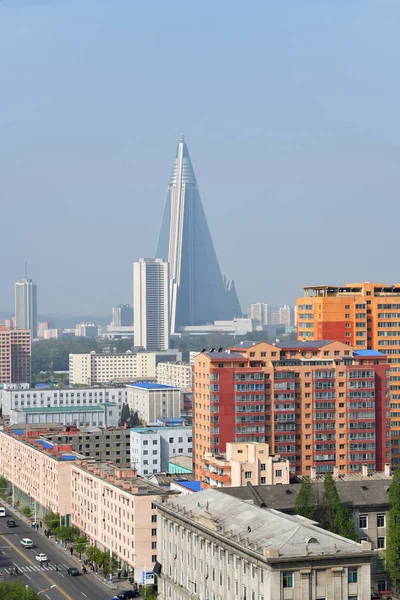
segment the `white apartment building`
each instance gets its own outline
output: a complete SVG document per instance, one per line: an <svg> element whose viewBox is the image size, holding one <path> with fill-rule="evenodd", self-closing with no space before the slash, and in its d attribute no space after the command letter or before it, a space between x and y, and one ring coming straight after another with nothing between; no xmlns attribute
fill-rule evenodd
<svg viewBox="0 0 400 600"><path fill-rule="evenodd" d="M107 463L96 463L78 460L71 468L72 524L84 531L91 544L108 551L111 545L112 551L136 582L142 584L142 578L146 577L146 583L150 584L154 582L153 567L157 559L158 546L157 537L157 519L156 502L162 502L165 497L174 493L162 489L139 477L132 470L117 468Z"/></svg>
<svg viewBox="0 0 400 600"><path fill-rule="evenodd" d="M157 366L157 382L161 384L177 387L184 389L192 389L192 369L189 363L182 363L160 362Z"/></svg>
<svg viewBox="0 0 400 600"><path fill-rule="evenodd" d="M128 351L125 353L99 354L93 351L86 354L69 354L69 379L71 385L86 385L90 386L113 382L122 382L132 381L138 379L156 379L156 366L159 361L178 361L182 359L182 354L177 350L165 350L167 351L149 352L134 352Z"/></svg>
<svg viewBox="0 0 400 600"><path fill-rule="evenodd" d="M294 515L289 515L229 496L216 490L208 490L197 493L180 496L158 504L158 563L155 569L158 573L159 600L191 600L195 598L214 600L270 600L274 599L287 600L321 599L328 600L368 600L371 596L371 560L374 555L369 542L357 543L322 529L308 519Z"/></svg>
<svg viewBox="0 0 400 600"><path fill-rule="evenodd" d="M38 325L37 314L37 285L30 279L25 278L15 281L15 309L16 329L30 329L32 339L37 338L37 329Z"/></svg>
<svg viewBox="0 0 400 600"><path fill-rule="evenodd" d="M4 384L3 389L0 389L0 405L2 409L3 418L9 418L12 410L24 408L31 409L58 408L62 409L73 408L83 406L90 406L108 403L116 404L118 408L118 414L120 414L123 404L127 402L127 390L126 386L120 387L73 388L32 388L27 384Z"/></svg>
<svg viewBox="0 0 400 600"><path fill-rule="evenodd" d="M82 322L76 325L75 334L76 337L79 337L94 338L98 336L98 328L96 324L91 323Z"/></svg>
<svg viewBox="0 0 400 600"><path fill-rule="evenodd" d="M159 258L143 258L133 264L133 278L134 284L133 293L134 315L134 345L149 350L166 350L169 346L169 333L170 329L169 314L169 263Z"/></svg>
<svg viewBox="0 0 400 600"><path fill-rule="evenodd" d="M284 324L288 326L293 326L294 324L294 306L290 305L283 305L279 307L279 322L280 324Z"/></svg>
<svg viewBox="0 0 400 600"><path fill-rule="evenodd" d="M271 324L271 305L265 303L259 302L261 303L255 303L250 305L249 310L249 315L251 319L256 321L262 326Z"/></svg>
<svg viewBox="0 0 400 600"><path fill-rule="evenodd" d="M143 423L150 424L156 423L158 419L179 417L181 412L181 389L157 383L142 382L142 383L127 384L127 388L128 392L127 397L129 408L138 413L139 418Z"/></svg>
<svg viewBox="0 0 400 600"><path fill-rule="evenodd" d="M168 462L170 458L178 456L188 455L192 455L192 427L188 426L168 427L161 426L159 427L151 427L131 428L131 439L130 443L131 453L131 467L137 471L139 475L147 476L157 473L168 471Z"/></svg>
<svg viewBox="0 0 400 600"><path fill-rule="evenodd" d="M10 411L9 424L12 425L50 424L55 423L66 426L71 425L78 427L95 427L100 426L117 427L120 413L116 404L109 403L105 403L100 405L67 407L56 407L48 408L44 407L30 408L17 408Z"/></svg>

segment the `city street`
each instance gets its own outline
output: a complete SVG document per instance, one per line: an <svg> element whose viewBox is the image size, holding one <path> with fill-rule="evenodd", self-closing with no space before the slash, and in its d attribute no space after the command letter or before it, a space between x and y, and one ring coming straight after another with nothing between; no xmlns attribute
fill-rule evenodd
<svg viewBox="0 0 400 600"><path fill-rule="evenodd" d="M72 577L67 574L68 567L75 567L80 568L75 559L71 558L69 552L62 549L52 540L48 540L45 536L37 532L14 513L6 508L7 517L0 518L0 570L2 574L0 581L18 578L24 583L32 587L35 591L48 600L76 600L80 599L97 600L110 600L114 594L114 590L106 587L94 573ZM45 553L48 558L48 565L42 568L35 558L37 553ZM27 549L23 548L20 542L24 537L32 540L35 548ZM6 521L9 517L14 518L18 527L12 528L7 528ZM11 574L11 570L17 566L20 572L18 576ZM56 570L55 564L59 564L59 571Z"/></svg>

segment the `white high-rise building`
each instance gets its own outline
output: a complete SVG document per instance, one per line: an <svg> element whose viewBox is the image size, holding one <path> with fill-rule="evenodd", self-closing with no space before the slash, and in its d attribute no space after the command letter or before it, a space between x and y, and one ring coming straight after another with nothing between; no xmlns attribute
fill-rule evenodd
<svg viewBox="0 0 400 600"><path fill-rule="evenodd" d="M134 263L133 271L134 285L133 299L134 303L134 346L142 347L146 350L163 350L168 349L169 343L169 274L168 263L159 258L153 259L146 258Z"/></svg>
<svg viewBox="0 0 400 600"><path fill-rule="evenodd" d="M263 303L259 302L261 303L250 304L249 314L250 318L259 322L262 326L271 324L271 305L269 304Z"/></svg>
<svg viewBox="0 0 400 600"><path fill-rule="evenodd" d="M294 306L290 305L281 305L279 308L279 322L280 324L284 324L288 326L293 326L294 324Z"/></svg>
<svg viewBox="0 0 400 600"><path fill-rule="evenodd" d="M32 339L37 338L37 285L30 279L25 278L16 281L15 286L15 306L16 328L19 329L27 329L31 330L31 335Z"/></svg>

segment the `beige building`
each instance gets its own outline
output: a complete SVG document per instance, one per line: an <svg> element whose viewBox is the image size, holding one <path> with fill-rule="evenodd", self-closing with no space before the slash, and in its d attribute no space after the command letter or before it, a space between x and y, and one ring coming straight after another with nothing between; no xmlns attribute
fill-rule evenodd
<svg viewBox="0 0 400 600"><path fill-rule="evenodd" d="M86 354L70 354L69 359L69 363L70 385L93 385L118 380L130 380L138 378L154 378L156 375L156 354L152 352L144 352L134 353L129 351L125 353L105 354L98 354L93 351Z"/></svg>
<svg viewBox="0 0 400 600"><path fill-rule="evenodd" d="M319 528L314 522L299 516L283 514L276 510L266 509L214 490L206 490L200 493L180 496L157 506L158 510L158 587L160 600L223 599L269 600L273 599L288 600L320 599L331 600L368 600L371 596L371 561L373 553L369 542L357 543Z"/></svg>
<svg viewBox="0 0 400 600"><path fill-rule="evenodd" d="M157 381L158 383L183 389L192 389L192 369L189 363L176 363L166 362L164 363L160 362L157 366Z"/></svg>
<svg viewBox="0 0 400 600"><path fill-rule="evenodd" d="M71 514L70 475L70 465L77 457L70 445L53 444L41 439L39 431L29 430L22 432L1 430L0 435L0 472L12 486L15 502L19 501L21 505L27 505L34 509L34 499L36 503L37 514L41 515L48 511L58 512L62 515Z"/></svg>
<svg viewBox="0 0 400 600"><path fill-rule="evenodd" d="M92 544L104 550L112 549L113 554L121 560L123 566L137 583L142 583L142 574L152 572L157 558L157 512L155 502L162 503L166 496L175 493L164 490L137 476L136 470L117 468L108 463L97 463L85 461L78 461L71 467L72 509L71 519L73 524L85 532ZM153 577L147 577L147 583L153 583Z"/></svg>
<svg viewBox="0 0 400 600"><path fill-rule="evenodd" d="M210 453L205 453L204 468L201 478L203 487L232 487L243 486L249 483L256 485L265 485L286 484L290 483L290 465L289 461L278 456L269 455L269 445L265 443L250 442L248 443L226 443L226 454L214 455Z"/></svg>
<svg viewBox="0 0 400 600"><path fill-rule="evenodd" d="M31 361L31 333L29 329L8 329L0 325L0 384L7 383L24 383L30 381Z"/></svg>
<svg viewBox="0 0 400 600"><path fill-rule="evenodd" d="M138 413L139 418L143 423L152 424L156 423L158 419L173 418L180 417L181 409L181 392L179 388L169 386L156 383L142 382L127 385L127 402L131 410Z"/></svg>

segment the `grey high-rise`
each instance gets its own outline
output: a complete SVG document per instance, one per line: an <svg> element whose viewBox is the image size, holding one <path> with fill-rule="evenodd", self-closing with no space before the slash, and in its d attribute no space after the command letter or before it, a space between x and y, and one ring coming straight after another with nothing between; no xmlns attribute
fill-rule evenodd
<svg viewBox="0 0 400 600"><path fill-rule="evenodd" d="M30 279L25 278L16 281L15 286L15 306L16 328L19 329L30 329L32 339L37 338L37 288L35 283Z"/></svg>
<svg viewBox="0 0 400 600"><path fill-rule="evenodd" d="M234 283L226 279L221 273L211 237L187 147L182 135L178 145L176 157L169 183L166 201L158 243L156 256L168 261L170 266L170 293L171 333L178 332L183 326L202 325L219 320L229 320L242 314Z"/></svg>

